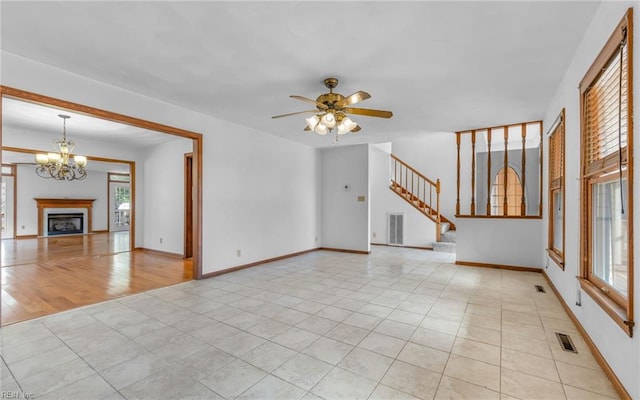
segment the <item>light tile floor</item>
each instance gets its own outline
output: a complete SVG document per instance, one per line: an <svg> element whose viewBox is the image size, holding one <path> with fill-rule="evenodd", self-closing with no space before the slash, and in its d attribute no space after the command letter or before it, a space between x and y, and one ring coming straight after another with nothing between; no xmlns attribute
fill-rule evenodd
<svg viewBox="0 0 640 400"><path fill-rule="evenodd" d="M39 399L278 399L576 399L615 399L617 395L541 274L456 266L452 254L399 248L374 246L370 256L320 251L200 281L189 282L1 328L1 391L21 391ZM561 351L555 332L569 333L579 352L575 354ZM535 283L547 287L547 294L534 291Z"/></svg>

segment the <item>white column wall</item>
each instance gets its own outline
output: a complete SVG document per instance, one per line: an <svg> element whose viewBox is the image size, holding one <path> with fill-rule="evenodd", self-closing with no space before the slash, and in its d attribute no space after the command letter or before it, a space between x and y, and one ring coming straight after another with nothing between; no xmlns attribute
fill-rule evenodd
<svg viewBox="0 0 640 400"><path fill-rule="evenodd" d="M149 150L144 161L144 175L135 177L142 180L146 199L145 205L142 209L144 225L147 233L143 238L143 248L184 255L184 247L185 216L184 211L185 186L184 177L184 154L192 152L192 140L184 138L178 138L169 142L155 146Z"/></svg>
<svg viewBox="0 0 640 400"><path fill-rule="evenodd" d="M320 238L320 225L317 212L319 198L318 163L316 150L268 134L170 104L171 99L157 100L56 68L6 52L2 52L2 84L8 86L196 132L203 133L203 274L244 264L315 248ZM136 246L142 246L149 231L144 225L143 211L136 214ZM142 180L136 180L136 205L139 211L144 207L145 195ZM135 174L144 176L143 168L138 165ZM241 250L241 256L237 257L237 250Z"/></svg>
<svg viewBox="0 0 640 400"><path fill-rule="evenodd" d="M370 252L370 228L369 163L369 145L355 145L321 149L322 179L322 203L322 247L337 249ZM359 201L358 196L364 196L364 201Z"/></svg>
<svg viewBox="0 0 640 400"><path fill-rule="evenodd" d="M390 142L387 146L375 145L370 145L370 163L371 167L370 174L371 196L371 244L388 244L389 240L388 234L388 214L398 212L405 214L404 223L404 246L432 247L435 240L436 229L435 223L389 189L391 174L390 168L391 164L390 154L392 147Z"/></svg>
<svg viewBox="0 0 640 400"><path fill-rule="evenodd" d="M575 305L578 294L576 276L580 275L579 263L580 211L580 102L578 85L623 16L629 7L634 7L634 71L638 71L638 55L640 55L639 9L640 2L621 1L602 3L572 60L550 104L545 113L544 126L549 128L563 107L566 109L565 139L566 143L565 163L566 167L565 250L565 267L564 271L555 265L554 261L547 256L544 245L539 246L539 251L547 266L545 270L567 304L571 309L605 358L632 398L640 398L640 339L635 328L634 337L630 338L613 321L586 293L581 292L581 306ZM633 135L637 139L638 125L640 118L640 92L639 75L634 73L633 97L635 101L634 108L634 117L635 123ZM640 142L635 139L634 154L634 192L638 192L640 185ZM635 291L635 314L636 328L640 318L639 306L640 282L639 263L634 259L635 269L634 285ZM640 232L640 196L634 196L634 211L633 228L635 232ZM546 149L545 153L544 196L544 213L548 208L547 177L548 158ZM545 218L541 235L543 244L547 243L548 218ZM633 244L636 255L640 249L640 235L635 235ZM548 149L548 140L545 136L545 148Z"/></svg>

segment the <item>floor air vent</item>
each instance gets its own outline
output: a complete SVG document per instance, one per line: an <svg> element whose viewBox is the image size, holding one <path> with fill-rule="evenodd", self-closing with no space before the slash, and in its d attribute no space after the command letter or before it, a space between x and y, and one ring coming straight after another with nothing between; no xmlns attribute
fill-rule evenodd
<svg viewBox="0 0 640 400"><path fill-rule="evenodd" d="M542 293L546 293L546 292L543 286L539 285L535 285L535 288L537 292Z"/></svg>
<svg viewBox="0 0 640 400"><path fill-rule="evenodd" d="M558 339L563 350L566 351L570 352L577 353L577 351L569 335L562 333L560 333L556 332L555 334Z"/></svg>

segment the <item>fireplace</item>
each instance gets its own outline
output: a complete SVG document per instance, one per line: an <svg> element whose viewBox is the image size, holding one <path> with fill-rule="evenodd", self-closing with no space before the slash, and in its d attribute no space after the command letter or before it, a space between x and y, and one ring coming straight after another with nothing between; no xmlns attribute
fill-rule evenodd
<svg viewBox="0 0 640 400"><path fill-rule="evenodd" d="M71 234L72 224L78 230L77 234L87 234L92 232L92 204L96 199L80 199L58 198L33 198L36 200L38 209L38 237L46 237L50 235L54 235ZM76 219L70 219L64 227L64 220L62 224L57 224L60 229L68 229L67 231L55 230L51 233L51 227L56 228L49 221L49 215L73 215L74 217L78 214L83 217L81 223Z"/></svg>
<svg viewBox="0 0 640 400"><path fill-rule="evenodd" d="M83 234L84 230L84 213L49 213L47 216L47 236L73 234Z"/></svg>

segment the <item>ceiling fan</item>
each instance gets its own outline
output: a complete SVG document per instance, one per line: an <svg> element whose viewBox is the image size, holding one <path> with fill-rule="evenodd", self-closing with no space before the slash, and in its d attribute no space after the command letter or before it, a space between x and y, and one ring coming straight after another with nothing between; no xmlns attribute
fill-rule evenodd
<svg viewBox="0 0 640 400"><path fill-rule="evenodd" d="M350 107L353 105L371 97L369 93L362 91L356 92L346 97L338 93L334 93L333 90L338 84L338 79L334 78L328 78L324 80L324 84L330 92L322 94L315 100L306 97L295 95L289 97L312 104L316 106L316 110L309 110L273 116L272 118L278 118L301 114L313 113L314 115L306 119L307 125L304 130L307 131L313 131L320 135L325 135L331 132L335 129L338 135L344 134L349 132L355 133L361 130L360 126L349 118L349 114L383 118L391 118L394 114L390 111L369 109Z"/></svg>

